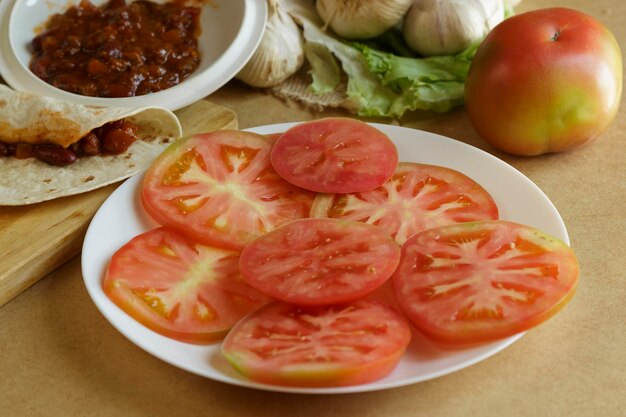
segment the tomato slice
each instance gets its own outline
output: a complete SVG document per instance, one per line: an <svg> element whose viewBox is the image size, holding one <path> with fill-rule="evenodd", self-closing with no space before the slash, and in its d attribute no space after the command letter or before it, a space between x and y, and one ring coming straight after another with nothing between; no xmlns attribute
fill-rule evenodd
<svg viewBox="0 0 626 417"><path fill-rule="evenodd" d="M272 168L269 157L272 141L266 137L252 133L235 131L218 131L194 136L176 142L157 158L145 175L141 197L145 209L156 221L202 243L234 249L242 249L249 241L289 221L308 216L315 194L294 186L280 178Z"/></svg>
<svg viewBox="0 0 626 417"><path fill-rule="evenodd" d="M342 303L362 298L384 283L393 273L400 259L400 248L393 239L381 229L364 223L344 221L332 219L302 219L287 224L251 242L243 251L240 258L240 270L246 282L264 293L281 300L301 305L322 305Z"/></svg>
<svg viewBox="0 0 626 417"><path fill-rule="evenodd" d="M365 191L381 185L392 175L398 163L398 157L395 145L384 133L372 126L358 120L346 118L325 118L319 120L302 123L287 130L276 141L271 153L272 165L279 175L291 183L308 190L329 193L343 193Z"/></svg>
<svg viewBox="0 0 626 417"><path fill-rule="evenodd" d="M484 188L467 176L453 169L432 165L413 163L400 163L392 177L382 186L367 192L343 194L320 194L315 198L310 217L326 217L370 223L381 227L393 236L399 244L403 244L410 236L425 229L462 222L498 219L498 209L492 197Z"/></svg>
<svg viewBox="0 0 626 417"><path fill-rule="evenodd" d="M272 303L256 311L239 322L226 337L222 346L222 352L235 369L252 380L269 384L295 386L342 386L366 383L383 377L394 369L411 339L411 331L405 318L389 307L377 302L364 300L344 305L305 307L279 302Z"/></svg>
<svg viewBox="0 0 626 417"><path fill-rule="evenodd" d="M245 283L241 277L238 266L239 252L196 244L165 228L157 228L139 235L131 240L113 255L103 282L103 290L111 300L129 315L147 327L161 334L181 341L193 343L209 343L220 339L240 318L271 300Z"/></svg>
<svg viewBox="0 0 626 417"><path fill-rule="evenodd" d="M510 336L540 324L561 309L574 294L579 272L578 262L573 252L565 243L534 228L506 221L488 221L459 224L430 229L414 235L403 245L401 263L392 278L399 304L418 329L434 339L445 342L458 343L481 342Z"/></svg>
<svg viewBox="0 0 626 417"><path fill-rule="evenodd" d="M278 132L280 133L275 133L265 134L266 137L273 142L277 140L284 132Z"/></svg>

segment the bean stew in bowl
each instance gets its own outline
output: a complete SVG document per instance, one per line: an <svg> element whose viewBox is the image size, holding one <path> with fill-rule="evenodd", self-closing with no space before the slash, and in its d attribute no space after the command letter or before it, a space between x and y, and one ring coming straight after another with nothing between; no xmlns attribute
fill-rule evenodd
<svg viewBox="0 0 626 417"><path fill-rule="evenodd" d="M111 97L129 97L161 91L180 83L198 68L201 56L198 47L201 8L172 2L161 4L146 0L135 1L127 4L125 0L111 0L99 7L87 0L83 0L78 4L70 7L65 12L52 15L44 25L44 30L31 41L32 56L28 68L42 80L65 91L86 96Z"/></svg>
<svg viewBox="0 0 626 417"><path fill-rule="evenodd" d="M254 52L262 36L267 14L267 4L254 0L3 0L0 9L11 12L8 21L3 15L0 28L2 37L8 36L9 51L0 44L0 70L5 81L16 90L25 90L82 104L130 107L156 105L175 110L208 95L233 78Z"/></svg>

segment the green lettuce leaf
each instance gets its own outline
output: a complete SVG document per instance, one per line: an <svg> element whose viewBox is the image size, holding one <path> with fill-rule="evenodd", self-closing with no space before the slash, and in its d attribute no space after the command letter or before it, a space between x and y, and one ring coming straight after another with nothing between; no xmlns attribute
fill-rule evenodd
<svg viewBox="0 0 626 417"><path fill-rule="evenodd" d="M312 78L312 82L309 87L312 92L320 94L331 92L338 86L341 80L341 71L332 54L323 44L312 42L306 42L304 46L305 56L311 67L310 74Z"/></svg>
<svg viewBox="0 0 626 417"><path fill-rule="evenodd" d="M419 109L443 112L463 103L464 89L464 82L478 44L472 46L458 55L424 58L404 57L375 49L363 43L355 42L348 43L337 39L324 31L304 14L300 14L298 18L302 24L307 53L311 67L312 84L309 89L314 92L328 92L335 88L339 81L339 71L335 58L341 63L341 67L347 76L347 102L360 116L375 117L401 117L406 111Z"/></svg>
<svg viewBox="0 0 626 417"><path fill-rule="evenodd" d="M360 51L365 58L370 72L376 75L381 84L392 91L394 95L386 108L372 108L368 105L360 111L365 115L377 115L398 117L408 110L430 110L438 112L445 112L456 106L463 104L464 94L464 83L474 54L479 44L473 45L458 55L421 58L413 58L403 57L373 49L361 43L353 42L350 45Z"/></svg>

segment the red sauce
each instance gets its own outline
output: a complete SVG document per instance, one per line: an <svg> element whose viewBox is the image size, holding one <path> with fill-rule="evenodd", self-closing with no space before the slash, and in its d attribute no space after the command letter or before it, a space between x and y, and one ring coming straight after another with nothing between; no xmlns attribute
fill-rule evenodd
<svg viewBox="0 0 626 417"><path fill-rule="evenodd" d="M200 33L200 8L183 6L176 3L159 4L144 0L126 4L125 0L112 0L100 7L96 7L87 0L83 0L79 5L70 7L65 13L53 15L45 25L45 31L31 41L33 56L29 66L32 72L47 83L66 91L87 96L110 97L128 97L142 95L163 90L178 84L195 71L200 62L197 39Z"/></svg>

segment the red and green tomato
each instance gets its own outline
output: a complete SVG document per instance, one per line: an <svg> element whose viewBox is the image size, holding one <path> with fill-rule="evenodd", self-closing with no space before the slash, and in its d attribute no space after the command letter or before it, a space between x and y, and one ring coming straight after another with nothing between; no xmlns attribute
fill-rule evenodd
<svg viewBox="0 0 626 417"><path fill-rule="evenodd" d="M355 119L336 117L331 117L299 124L287 130L274 143L271 153L271 163L276 172L283 178L290 183L307 190L326 193L345 193L365 191L378 187L391 177L398 164L398 154L394 143L380 130L364 122Z"/></svg>
<svg viewBox="0 0 626 417"><path fill-rule="evenodd" d="M368 300L361 300L351 303L338 305L301 307L293 304L274 302L245 317L229 332L222 345L222 353L235 369L252 380L263 383L292 386L343 386L367 383L383 377L395 368L411 340L411 331L408 323L403 316L384 304Z"/></svg>
<svg viewBox="0 0 626 417"><path fill-rule="evenodd" d="M565 8L551 8L532 11L511 17L494 28L485 39L477 51L467 77L465 89L466 108L471 122L479 135L497 149L514 154L527 156L568 150L592 141L605 131L615 116L621 99L623 70L620 48L612 33L598 20L581 12Z"/></svg>
<svg viewBox="0 0 626 417"><path fill-rule="evenodd" d="M394 273L400 258L400 249L392 237L382 228L366 223L324 218L318 219L304 219L293 221L257 238L245 247L241 254L239 264L242 275L248 284L271 297L291 303L305 306L339 304L363 298L380 286Z"/></svg>
<svg viewBox="0 0 626 417"><path fill-rule="evenodd" d="M239 273L239 252L198 244L167 228L160 227L138 235L118 250L111 259L103 282L103 290L111 300L129 315L147 327L165 336L188 343L206 344L220 340L233 325L244 316L270 301L270 298L246 284Z"/></svg>
<svg viewBox="0 0 626 417"><path fill-rule="evenodd" d="M495 220L463 223L429 229L414 235L403 244L400 264L392 277L398 301L407 316L420 331L438 341L455 344L484 342L510 336L538 325L557 313L574 295L579 273L579 264L571 248L561 241L534 228L512 222Z"/></svg>
<svg viewBox="0 0 626 417"><path fill-rule="evenodd" d="M175 230L191 239L205 244L240 250L253 239L287 222L308 216L315 194L297 187L283 180L271 167L270 152L273 143L271 139L254 133L224 130L192 136L178 141L172 145L156 159L145 174L141 198L145 210L160 224Z"/></svg>

